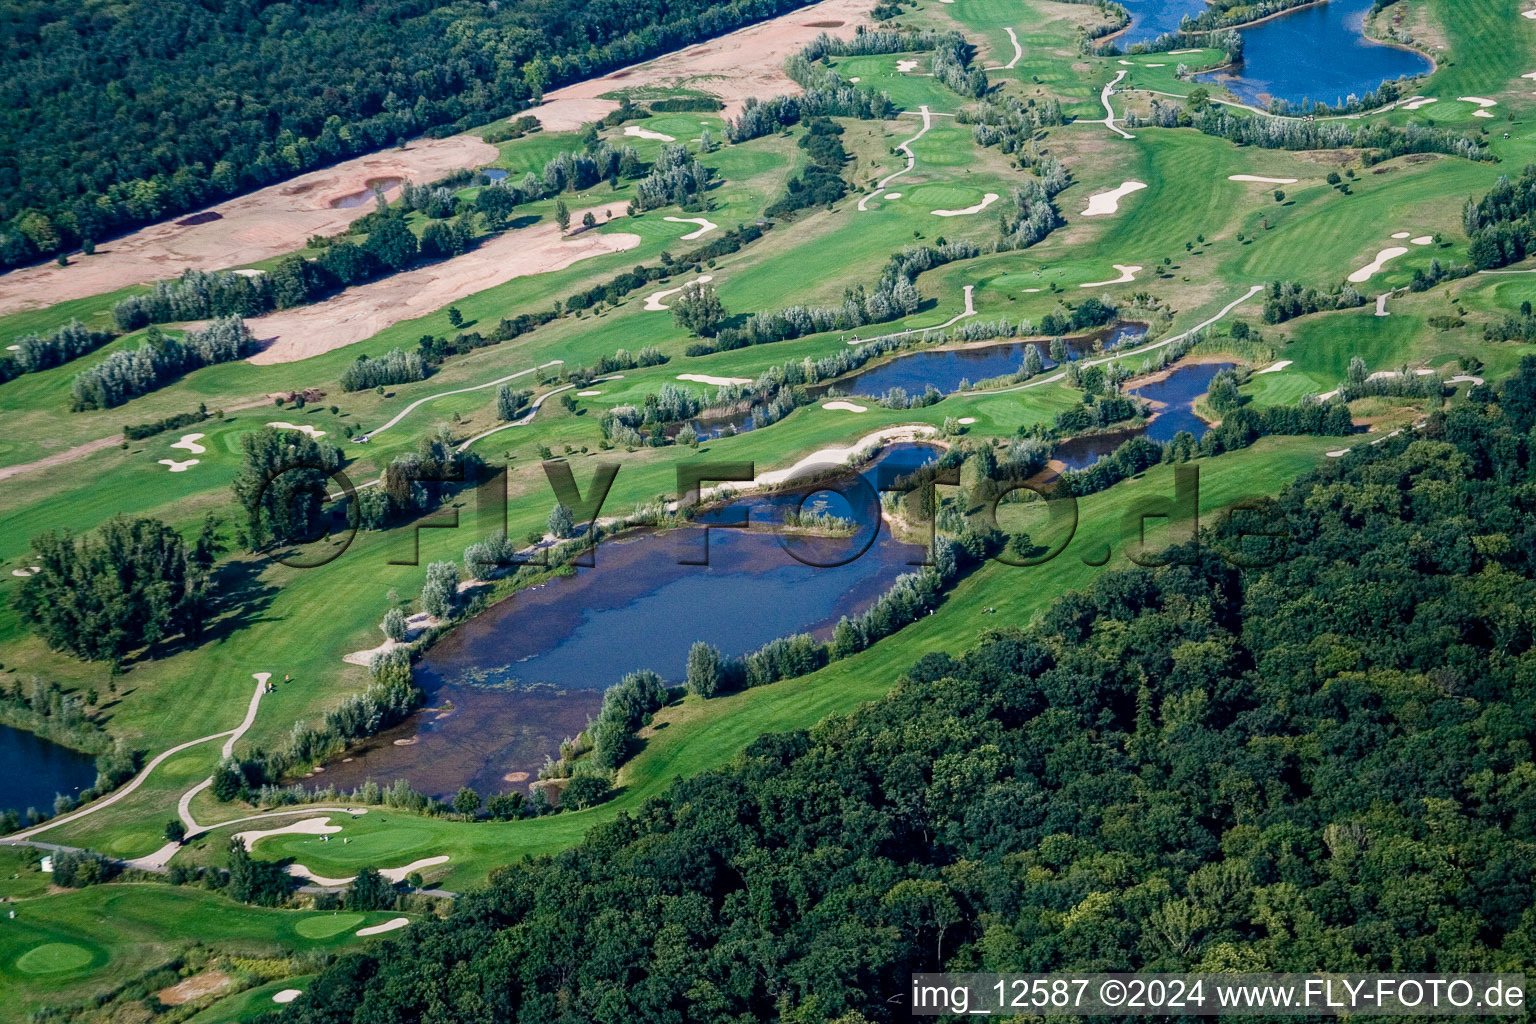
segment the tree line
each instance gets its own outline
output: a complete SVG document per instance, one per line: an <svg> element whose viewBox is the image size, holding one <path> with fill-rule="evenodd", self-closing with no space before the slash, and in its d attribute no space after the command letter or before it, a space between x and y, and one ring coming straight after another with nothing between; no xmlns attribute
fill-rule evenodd
<svg viewBox="0 0 1536 1024"><path fill-rule="evenodd" d="M322 0L273 12L233 0L174 7L135 0L100 17L45 3L14 12L0 41L0 140L0 268L25 264L320 167L425 134L442 136L509 115L537 101L546 88L598 74L800 7L802 0L649 0L625 5L602 0L554 0L539 4L430 6L411 0L385 0L361 20L345 0Z"/></svg>

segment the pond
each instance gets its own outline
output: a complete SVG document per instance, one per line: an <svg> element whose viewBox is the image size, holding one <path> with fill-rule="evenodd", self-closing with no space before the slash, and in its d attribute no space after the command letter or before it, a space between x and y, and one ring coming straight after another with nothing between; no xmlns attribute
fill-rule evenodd
<svg viewBox="0 0 1536 1024"><path fill-rule="evenodd" d="M359 207L373 202L376 191L388 192L402 185L403 178L395 177L380 177L366 180L364 188L360 191L339 197L331 201L330 206L337 209L347 209Z"/></svg>
<svg viewBox="0 0 1536 1024"><path fill-rule="evenodd" d="M658 534L648 531L599 545L595 566L514 595L459 627L426 654L415 671L430 707L309 782L351 789L370 778L384 786L403 776L422 792L446 798L467 784L483 794L526 788L548 756L557 756L560 740L575 736L599 710L602 692L631 670L650 668L672 683L682 682L688 650L697 639L709 642L730 656L745 654L782 635L808 631L827 639L840 616L862 612L900 576L924 560L925 548L897 541L883 527L863 555L836 567L818 568L793 558L769 530L709 529L709 566L677 564L701 556L704 531L696 527ZM892 445L873 463L897 472L916 468L935 458L939 449L922 445ZM839 561L858 551L870 536L868 530L850 539L806 539L810 562ZM785 499L752 498L727 506L747 509L754 523L777 517ZM826 501L831 514L848 514L841 497Z"/></svg>
<svg viewBox="0 0 1536 1024"><path fill-rule="evenodd" d="M0 724L0 811L14 810L23 815L29 807L51 816L55 797L59 794L74 795L93 784L97 774L93 757L41 738L29 732Z"/></svg>
<svg viewBox="0 0 1536 1024"><path fill-rule="evenodd" d="M1029 346L1038 346L1045 368L1055 366L1049 357L1049 343L1021 341L980 345L966 348L917 351L901 354L883 363L855 373L835 383L836 389L856 396L878 398L893 388L902 388L910 395L921 395L930 384L945 394L956 393L966 381L972 383L1013 373L1020 369ZM1144 323L1125 323L1087 337L1066 339L1069 349L1076 357L1092 350L1094 343L1101 340L1106 351L1141 340L1147 332Z"/></svg>
<svg viewBox="0 0 1536 1024"><path fill-rule="evenodd" d="M1386 80L1428 73L1434 67L1428 57L1410 49L1376 42L1364 36L1363 23L1375 0L1330 0L1304 7L1241 30L1245 42L1243 62L1235 68L1199 76L1200 80L1225 86L1245 102L1266 107L1271 99L1281 99L1298 106L1309 100L1339 106L1351 95L1365 95Z"/></svg>
<svg viewBox="0 0 1536 1024"><path fill-rule="evenodd" d="M1053 457L1071 469L1083 469L1115 450L1132 437L1142 436L1159 443L1169 442L1181 431L1187 431L1199 439L1210 427L1193 411L1194 402L1209 390L1210 383L1217 373L1235 366L1231 363L1195 363L1176 367L1162 379L1135 388L1128 393L1161 404L1145 427L1111 431L1074 438L1057 445Z"/></svg>
<svg viewBox="0 0 1536 1024"><path fill-rule="evenodd" d="M1179 30L1182 18L1197 16L1209 8L1205 0L1117 0L1132 15L1129 27L1115 37L1114 41L1123 51L1137 43L1146 43L1166 33Z"/></svg>

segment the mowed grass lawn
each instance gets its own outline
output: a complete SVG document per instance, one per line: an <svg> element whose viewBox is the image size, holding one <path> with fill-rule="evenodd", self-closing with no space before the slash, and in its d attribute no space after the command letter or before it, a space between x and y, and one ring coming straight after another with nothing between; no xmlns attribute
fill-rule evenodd
<svg viewBox="0 0 1536 1024"><path fill-rule="evenodd" d="M334 931L330 926L337 917L330 912L274 910L254 907L233 907L225 898L199 889L151 884L110 884L5 904L17 916L0 921L0 976L7 991L0 1014L15 1020L41 1006L82 998L111 987L162 963L191 944L202 944L226 952L257 956L338 948L370 941L355 935L355 930L399 916L388 912L344 915L348 928Z"/></svg>

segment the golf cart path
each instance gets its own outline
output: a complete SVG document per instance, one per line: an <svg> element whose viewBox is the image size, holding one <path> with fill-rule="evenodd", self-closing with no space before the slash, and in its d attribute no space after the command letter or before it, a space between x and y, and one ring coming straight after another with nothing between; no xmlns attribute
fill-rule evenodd
<svg viewBox="0 0 1536 1024"><path fill-rule="evenodd" d="M882 194L890 182L900 176L910 172L915 168L916 160L915 152L909 147L918 140L932 127L933 114L928 106L924 105L919 108L923 121L923 127L913 136L898 145L897 149L905 154L907 163L905 167L894 172L878 182L874 190L860 199L856 208L860 211L867 211L867 203Z"/></svg>
<svg viewBox="0 0 1536 1024"><path fill-rule="evenodd" d="M211 734L176 745L153 758L133 779L105 797L76 812L51 819L37 826L0 839L0 844L20 842L49 829L81 819L121 800L139 788L155 768L176 754L191 747L222 737L228 737L221 751L224 757L230 756L234 745L254 723L261 697L265 690L270 673L256 673L257 684L244 719L235 729ZM212 782L211 778L193 789L193 794Z"/></svg>

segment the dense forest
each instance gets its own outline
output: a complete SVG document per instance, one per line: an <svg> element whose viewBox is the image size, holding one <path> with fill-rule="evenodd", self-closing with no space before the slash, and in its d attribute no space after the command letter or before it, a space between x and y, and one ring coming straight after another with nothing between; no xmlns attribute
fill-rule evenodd
<svg viewBox="0 0 1536 1024"><path fill-rule="evenodd" d="M422 923L385 945L341 958L277 1019L315 1024L385 1021L883 1021L901 1018L910 971L963 970L1517 971L1536 958L1536 768L1533 764L1536 574L1535 358L1511 381L1403 436L1322 465L1268 505L1263 529L1286 537L1268 568L1234 569L1217 551L1271 545L1228 521L1161 568L1103 572L1086 592L1063 596L1034 623L998 623L969 654L926 653L884 699L809 731L759 738L730 767L685 781L562 854L501 869L487 890L462 896L448 920Z"/></svg>
<svg viewBox="0 0 1536 1024"><path fill-rule="evenodd" d="M443 135L511 114L561 83L584 78L802 6L805 0L528 0L439 4L430 0L310 0L302 4L252 0L131 0L121 3L21 0L0 8L0 269L22 264L324 165L425 133Z"/></svg>

